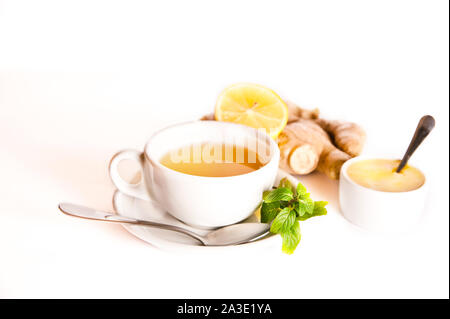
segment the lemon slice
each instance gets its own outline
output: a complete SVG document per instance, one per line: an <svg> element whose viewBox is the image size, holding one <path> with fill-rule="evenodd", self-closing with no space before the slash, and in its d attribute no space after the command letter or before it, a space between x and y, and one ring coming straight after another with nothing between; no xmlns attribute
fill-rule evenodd
<svg viewBox="0 0 450 319"><path fill-rule="evenodd" d="M264 129L272 138L276 138L286 125L288 118L288 110L286 105L280 97L272 90L260 85L245 83L239 83L228 87L219 95L215 109L215 119L219 121L231 122L246 125L258 129Z"/></svg>

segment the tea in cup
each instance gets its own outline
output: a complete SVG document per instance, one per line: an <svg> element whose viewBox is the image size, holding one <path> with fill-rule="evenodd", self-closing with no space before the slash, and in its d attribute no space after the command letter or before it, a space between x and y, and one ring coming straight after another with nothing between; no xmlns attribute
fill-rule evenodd
<svg viewBox="0 0 450 319"><path fill-rule="evenodd" d="M112 158L109 169L110 177L118 190L128 195L147 200L154 200L169 213L178 219L195 227L212 228L233 224L242 221L251 215L259 205L262 199L262 193L272 187L277 174L280 155L276 142L263 131L237 124L214 121L196 121L171 126L156 132L147 143L143 152L132 150L126 150L118 153ZM140 165L143 177L139 183L131 184L120 177L117 167L122 160L136 160Z"/></svg>

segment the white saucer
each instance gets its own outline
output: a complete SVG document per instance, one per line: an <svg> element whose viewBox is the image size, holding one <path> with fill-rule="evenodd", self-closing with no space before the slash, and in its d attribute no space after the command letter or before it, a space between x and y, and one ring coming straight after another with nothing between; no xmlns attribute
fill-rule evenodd
<svg viewBox="0 0 450 319"><path fill-rule="evenodd" d="M249 243L233 246L214 247L202 246L195 240L187 236L171 231L142 226L122 224L125 229L138 238L156 247L164 249L191 248L204 250L209 249L223 249L252 247L266 245L274 242L278 244L281 243L281 239L277 236L270 234L258 240ZM113 205L114 209L118 215L125 215L136 218L150 220L148 216L152 216L151 220L167 224L179 226L192 230L200 234L204 234L208 232L207 230L198 229L187 225L178 220L165 211L155 202L143 200L126 195L117 190L114 194L113 199ZM295 186L299 181L291 175L279 169L274 186L278 186L279 180L286 176ZM242 222L254 222L260 219L254 214Z"/></svg>

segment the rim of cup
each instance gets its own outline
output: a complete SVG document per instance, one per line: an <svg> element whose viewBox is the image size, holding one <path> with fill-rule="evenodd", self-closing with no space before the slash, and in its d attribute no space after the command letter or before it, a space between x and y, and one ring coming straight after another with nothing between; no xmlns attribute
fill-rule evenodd
<svg viewBox="0 0 450 319"><path fill-rule="evenodd" d="M208 120L193 120L195 121L190 121L178 123L165 127L155 132L146 143L144 149L144 155L145 159L157 167L174 174L180 176L199 179L219 180L224 179L235 179L249 177L247 176L261 174L269 169L275 158L279 157L279 149L277 143L265 132L259 131L254 128L240 124L228 122L223 122ZM176 127L196 124L201 125L206 125L212 123L217 123L215 125L226 127L232 127L254 133L258 133L258 136L263 137L266 142L268 142L271 150L270 159L261 167L253 171L242 174L230 176L218 176L220 177L194 175L180 172L167 167L160 162L160 159L153 158L149 153L149 145L154 138L165 131L172 129ZM204 142L208 142L206 138Z"/></svg>

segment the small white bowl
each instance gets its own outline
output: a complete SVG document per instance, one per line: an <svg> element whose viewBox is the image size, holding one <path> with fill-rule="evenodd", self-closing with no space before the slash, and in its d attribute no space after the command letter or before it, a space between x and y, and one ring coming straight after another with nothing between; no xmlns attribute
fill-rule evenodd
<svg viewBox="0 0 450 319"><path fill-rule="evenodd" d="M428 184L426 177L422 169L421 171L425 177L425 181L423 185L417 189L411 191L401 192L387 192L375 190L359 185L348 176L347 171L348 167L353 163L361 160L379 158L383 157L372 157L360 156L349 160L342 166L340 174L339 191L339 199L341 212L347 220L356 225L368 230L380 232L404 232L409 230L416 225L422 214L427 194Z"/></svg>

